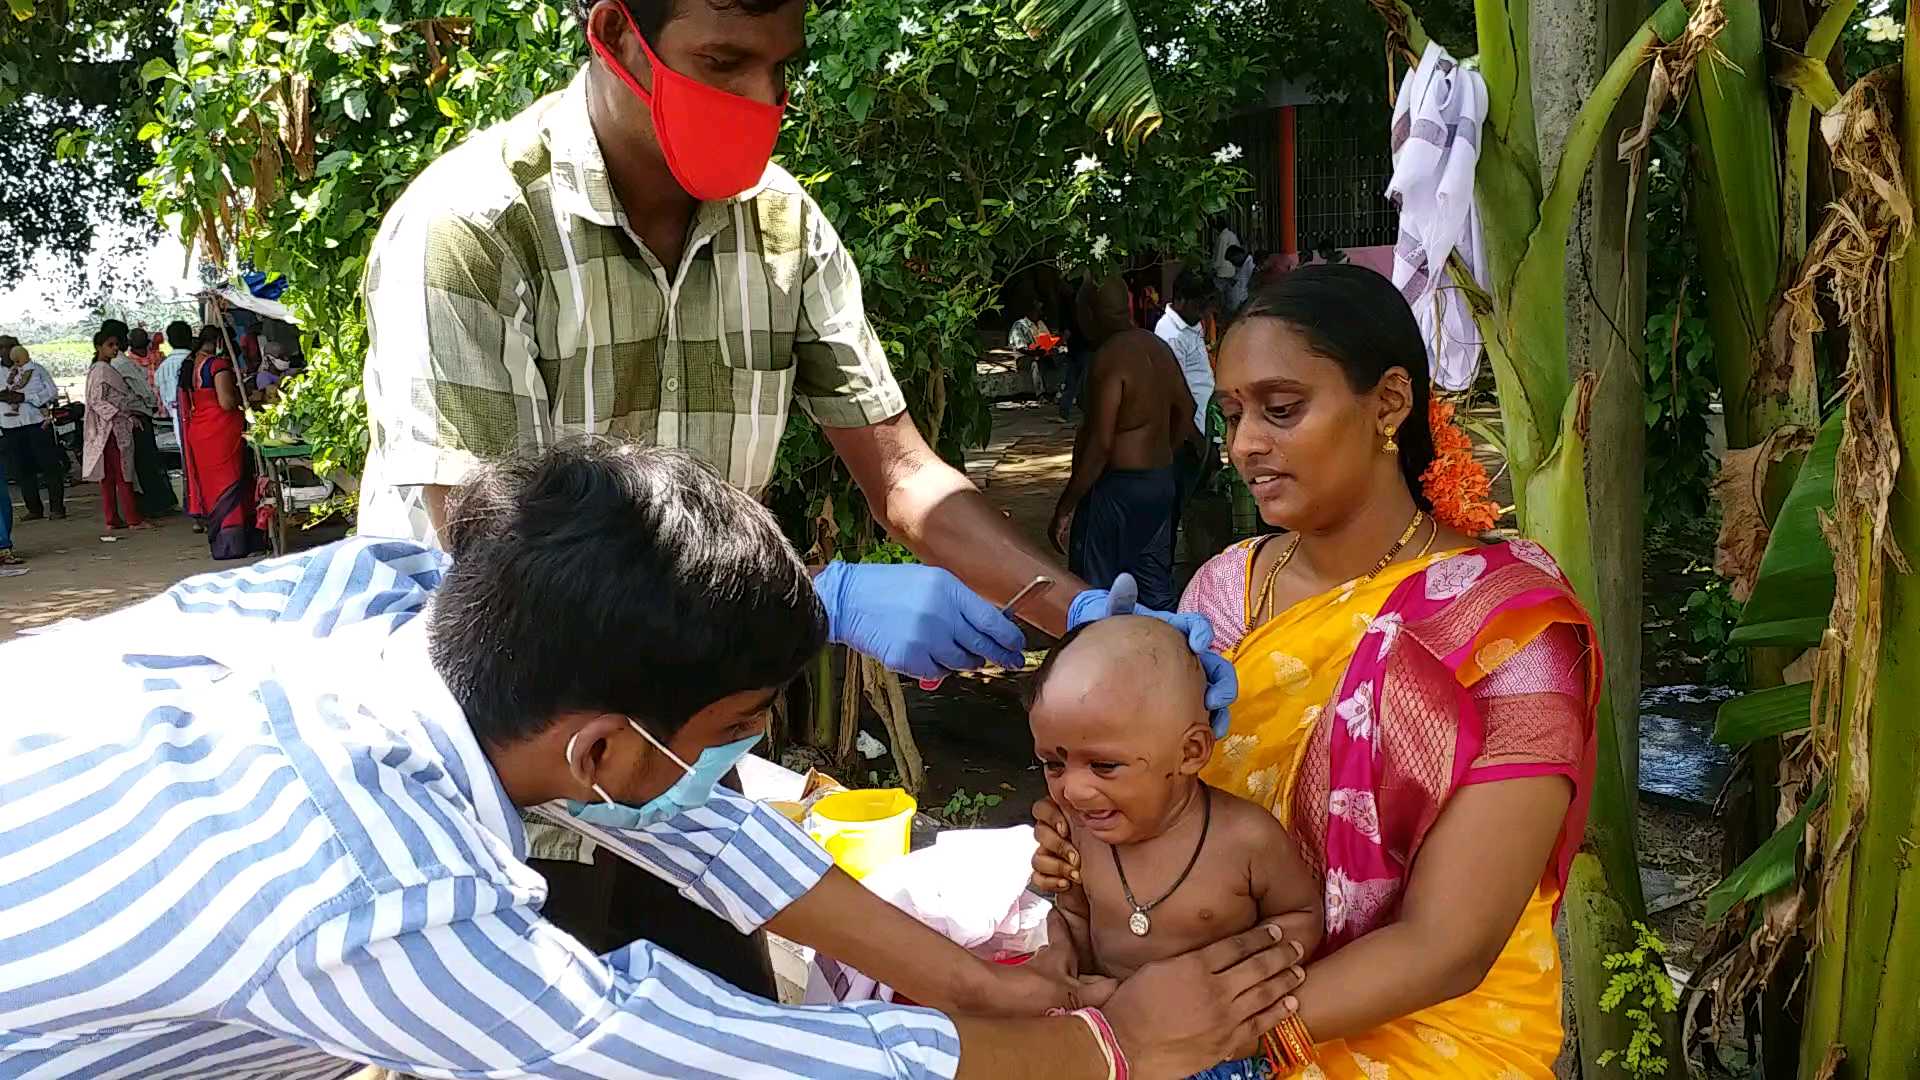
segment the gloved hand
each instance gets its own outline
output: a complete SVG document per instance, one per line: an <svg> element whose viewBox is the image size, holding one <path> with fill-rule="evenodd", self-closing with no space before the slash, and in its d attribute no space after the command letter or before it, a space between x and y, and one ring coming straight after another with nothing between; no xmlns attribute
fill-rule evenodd
<svg viewBox="0 0 1920 1080"><path fill-rule="evenodd" d="M814 580L828 615L830 640L880 661L888 669L922 679L937 679L955 671L976 669L990 662L1015 671L1024 667L1025 636L1016 624L942 568L916 564L849 564L835 561Z"/></svg>
<svg viewBox="0 0 1920 1080"><path fill-rule="evenodd" d="M1229 708L1237 696L1237 676L1231 662L1210 650L1214 629L1205 617L1196 613L1173 613L1154 610L1138 605L1138 586L1130 574L1120 574L1110 590L1089 589L1076 596L1069 606L1067 627L1070 631L1086 623L1117 614L1136 614L1158 619L1171 625L1187 636L1189 646L1199 659L1207 680L1205 707L1209 710L1212 729L1216 738L1225 737L1229 722Z"/></svg>

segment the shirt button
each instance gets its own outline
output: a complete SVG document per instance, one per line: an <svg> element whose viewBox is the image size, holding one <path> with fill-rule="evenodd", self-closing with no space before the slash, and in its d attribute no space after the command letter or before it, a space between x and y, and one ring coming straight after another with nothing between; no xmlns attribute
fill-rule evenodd
<svg viewBox="0 0 1920 1080"><path fill-rule="evenodd" d="M669 376L665 382L665 389L669 392L678 392L680 385L680 380L676 377Z"/></svg>

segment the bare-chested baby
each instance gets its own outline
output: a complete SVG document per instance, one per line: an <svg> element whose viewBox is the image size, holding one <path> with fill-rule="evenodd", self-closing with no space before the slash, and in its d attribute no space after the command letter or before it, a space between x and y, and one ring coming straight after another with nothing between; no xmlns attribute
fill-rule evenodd
<svg viewBox="0 0 1920 1080"><path fill-rule="evenodd" d="M1149 962L1184 954L1272 919L1310 955L1323 936L1321 885L1287 832L1267 809L1207 785L1198 776L1215 746L1204 701L1205 679L1182 634L1162 622L1143 616L1118 616L1087 624L1053 651L1029 687L1029 720L1051 798L1067 816L1080 861L1080 886L1058 897L1049 927L1052 945L1071 943L1080 974L1125 977ZM1253 1080L1267 1075L1265 1058L1255 1055L1200 1074L1213 1080Z"/></svg>

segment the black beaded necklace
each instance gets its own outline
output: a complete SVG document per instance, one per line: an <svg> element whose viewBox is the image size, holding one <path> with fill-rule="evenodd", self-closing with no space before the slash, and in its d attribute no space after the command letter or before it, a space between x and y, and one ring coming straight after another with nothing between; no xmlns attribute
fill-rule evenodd
<svg viewBox="0 0 1920 1080"><path fill-rule="evenodd" d="M1142 905L1135 898L1126 877L1117 845L1109 848L1127 901L1132 910L1127 923L1129 931L1139 938L1150 934L1151 924L1148 913L1168 899L1183 884L1197 864L1210 828L1210 788L1204 783L1200 783L1203 805L1203 821L1201 833L1189 862L1166 892L1150 903Z"/></svg>

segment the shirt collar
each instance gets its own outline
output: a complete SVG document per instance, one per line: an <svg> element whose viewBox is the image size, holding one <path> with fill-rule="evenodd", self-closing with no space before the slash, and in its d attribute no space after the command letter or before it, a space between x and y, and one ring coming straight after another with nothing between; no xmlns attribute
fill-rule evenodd
<svg viewBox="0 0 1920 1080"><path fill-rule="evenodd" d="M521 820L463 712L432 663L427 630L430 607L390 633L379 656L388 673L388 685L396 691L404 705L415 710L441 746L460 768L449 772L474 807L481 825L508 844L517 859L526 860L528 848Z"/></svg>
<svg viewBox="0 0 1920 1080"><path fill-rule="evenodd" d="M1162 317L1163 321L1171 319L1174 329L1184 332L1192 331L1197 329L1197 324L1189 324L1177 314L1175 307L1169 303L1164 308Z"/></svg>
<svg viewBox="0 0 1920 1080"><path fill-rule="evenodd" d="M552 198L556 206L572 214L605 227L622 226L624 215L615 198L598 137L592 125L587 96L592 63L584 65L560 95L558 103L545 117L544 130L551 157ZM752 201L768 186L774 171L770 162L758 183L726 201L702 204L701 217L708 216L708 208Z"/></svg>

